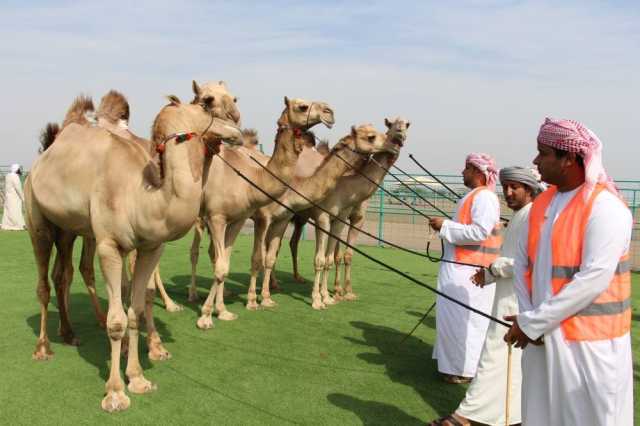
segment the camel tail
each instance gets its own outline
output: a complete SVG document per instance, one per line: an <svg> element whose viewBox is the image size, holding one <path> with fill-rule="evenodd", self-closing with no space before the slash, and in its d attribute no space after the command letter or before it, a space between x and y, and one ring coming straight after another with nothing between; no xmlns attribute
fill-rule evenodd
<svg viewBox="0 0 640 426"><path fill-rule="evenodd" d="M130 106L125 96L119 92L111 89L101 100L97 114L97 118L103 118L114 124L118 124L119 121L122 121L126 124L128 124L130 115Z"/></svg>
<svg viewBox="0 0 640 426"><path fill-rule="evenodd" d="M95 122L95 109L91 97L84 95L79 95L74 101L68 110L65 117L62 127L63 128L72 123L83 125L93 125Z"/></svg>
<svg viewBox="0 0 640 426"><path fill-rule="evenodd" d="M40 142L41 146L39 150L39 154L43 152L51 146L60 130L60 126L56 123L47 123L45 127L42 130L40 134Z"/></svg>

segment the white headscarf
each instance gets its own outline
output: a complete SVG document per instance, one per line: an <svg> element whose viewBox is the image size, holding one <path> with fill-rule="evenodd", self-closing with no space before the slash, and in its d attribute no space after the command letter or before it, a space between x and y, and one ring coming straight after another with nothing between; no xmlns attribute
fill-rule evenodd
<svg viewBox="0 0 640 426"><path fill-rule="evenodd" d="M17 173L20 169L21 171L21 166L18 164L12 164L10 167L11 174L12 173Z"/></svg>

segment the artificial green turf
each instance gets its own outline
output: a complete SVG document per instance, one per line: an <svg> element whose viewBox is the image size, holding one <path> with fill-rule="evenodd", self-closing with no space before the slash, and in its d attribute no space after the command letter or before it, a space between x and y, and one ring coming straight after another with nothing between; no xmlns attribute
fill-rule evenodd
<svg viewBox="0 0 640 426"><path fill-rule="evenodd" d="M158 384L158 390L148 395L131 395L131 407L127 411L108 415L99 408L108 369L108 341L103 330L99 329L79 273L75 272L71 298L71 319L82 344L78 347L63 346L57 335L55 296L50 304L49 331L55 356L50 362L35 362L31 358L39 328L39 311L35 293L36 272L27 232L0 232L0 310L2 314L0 348L0 424L94 424L99 423L176 424L420 424L451 412L463 397L466 387L441 383L431 357L435 323L433 315L399 348L398 343L433 301L434 295L359 256L355 255L354 288L361 298L355 302L344 302L320 312L310 309L310 284L297 284L292 281L289 250L283 246L277 274L284 291L273 295L278 307L253 313L244 309L252 238L241 236L234 249L228 286L236 295L227 299L229 310L240 315L236 322L215 321L215 328L204 332L194 326L200 309L186 300L190 268L189 257L190 237L167 244L161 263L162 276L171 295L186 308L181 313L165 313L158 299L155 309L156 322L163 339L173 356L170 361L150 363L146 358L146 349L142 349L145 377ZM390 249L366 248L367 252L428 283L435 283L436 265ZM203 249L198 269L199 295L204 296L210 283L211 269ZM312 279L313 244L303 241L300 253L302 275ZM634 308L633 323L634 352L639 350L637 333L640 315ZM102 278L98 270L98 292L106 308L106 298ZM634 362L636 386L640 379L638 364ZM634 291L634 306L640 297ZM634 274L635 286L640 278Z"/></svg>

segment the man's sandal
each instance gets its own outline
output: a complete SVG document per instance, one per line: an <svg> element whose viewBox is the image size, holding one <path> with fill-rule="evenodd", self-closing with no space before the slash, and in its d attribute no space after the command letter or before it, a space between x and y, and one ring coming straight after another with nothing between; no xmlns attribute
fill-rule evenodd
<svg viewBox="0 0 640 426"><path fill-rule="evenodd" d="M469 423L464 424L459 421L452 415L449 415L436 420L435 420L428 424L428 426L467 426L471 424Z"/></svg>

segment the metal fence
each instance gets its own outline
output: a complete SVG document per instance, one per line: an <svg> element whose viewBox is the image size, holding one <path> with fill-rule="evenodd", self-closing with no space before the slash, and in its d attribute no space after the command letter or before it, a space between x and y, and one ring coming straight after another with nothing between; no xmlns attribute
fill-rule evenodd
<svg viewBox="0 0 640 426"><path fill-rule="evenodd" d="M424 250L428 241L438 242L436 233L430 231L424 218L379 189L370 199L364 229L370 233L400 245L418 250ZM627 202L633 214L634 222L632 237L631 255L634 270L640 270L640 180L620 180L616 183ZM411 176L425 185L418 184L411 179L402 180L422 197L450 215L455 212L455 203L446 197L453 198L442 185L426 175L416 174ZM384 188L426 215L433 216L442 216L439 212L390 177L383 182ZM460 175L437 175L436 177L459 194L464 194L469 190L463 186ZM0 210L2 209L4 198L4 176L9 170L9 166L0 166ZM497 186L497 192L501 200L501 213L503 217L510 217L512 213L502 198L501 186ZM368 245L381 245L381 243L371 238L361 235L357 243ZM302 238L313 239L313 233L306 228ZM252 224L249 220L242 232L251 232Z"/></svg>

